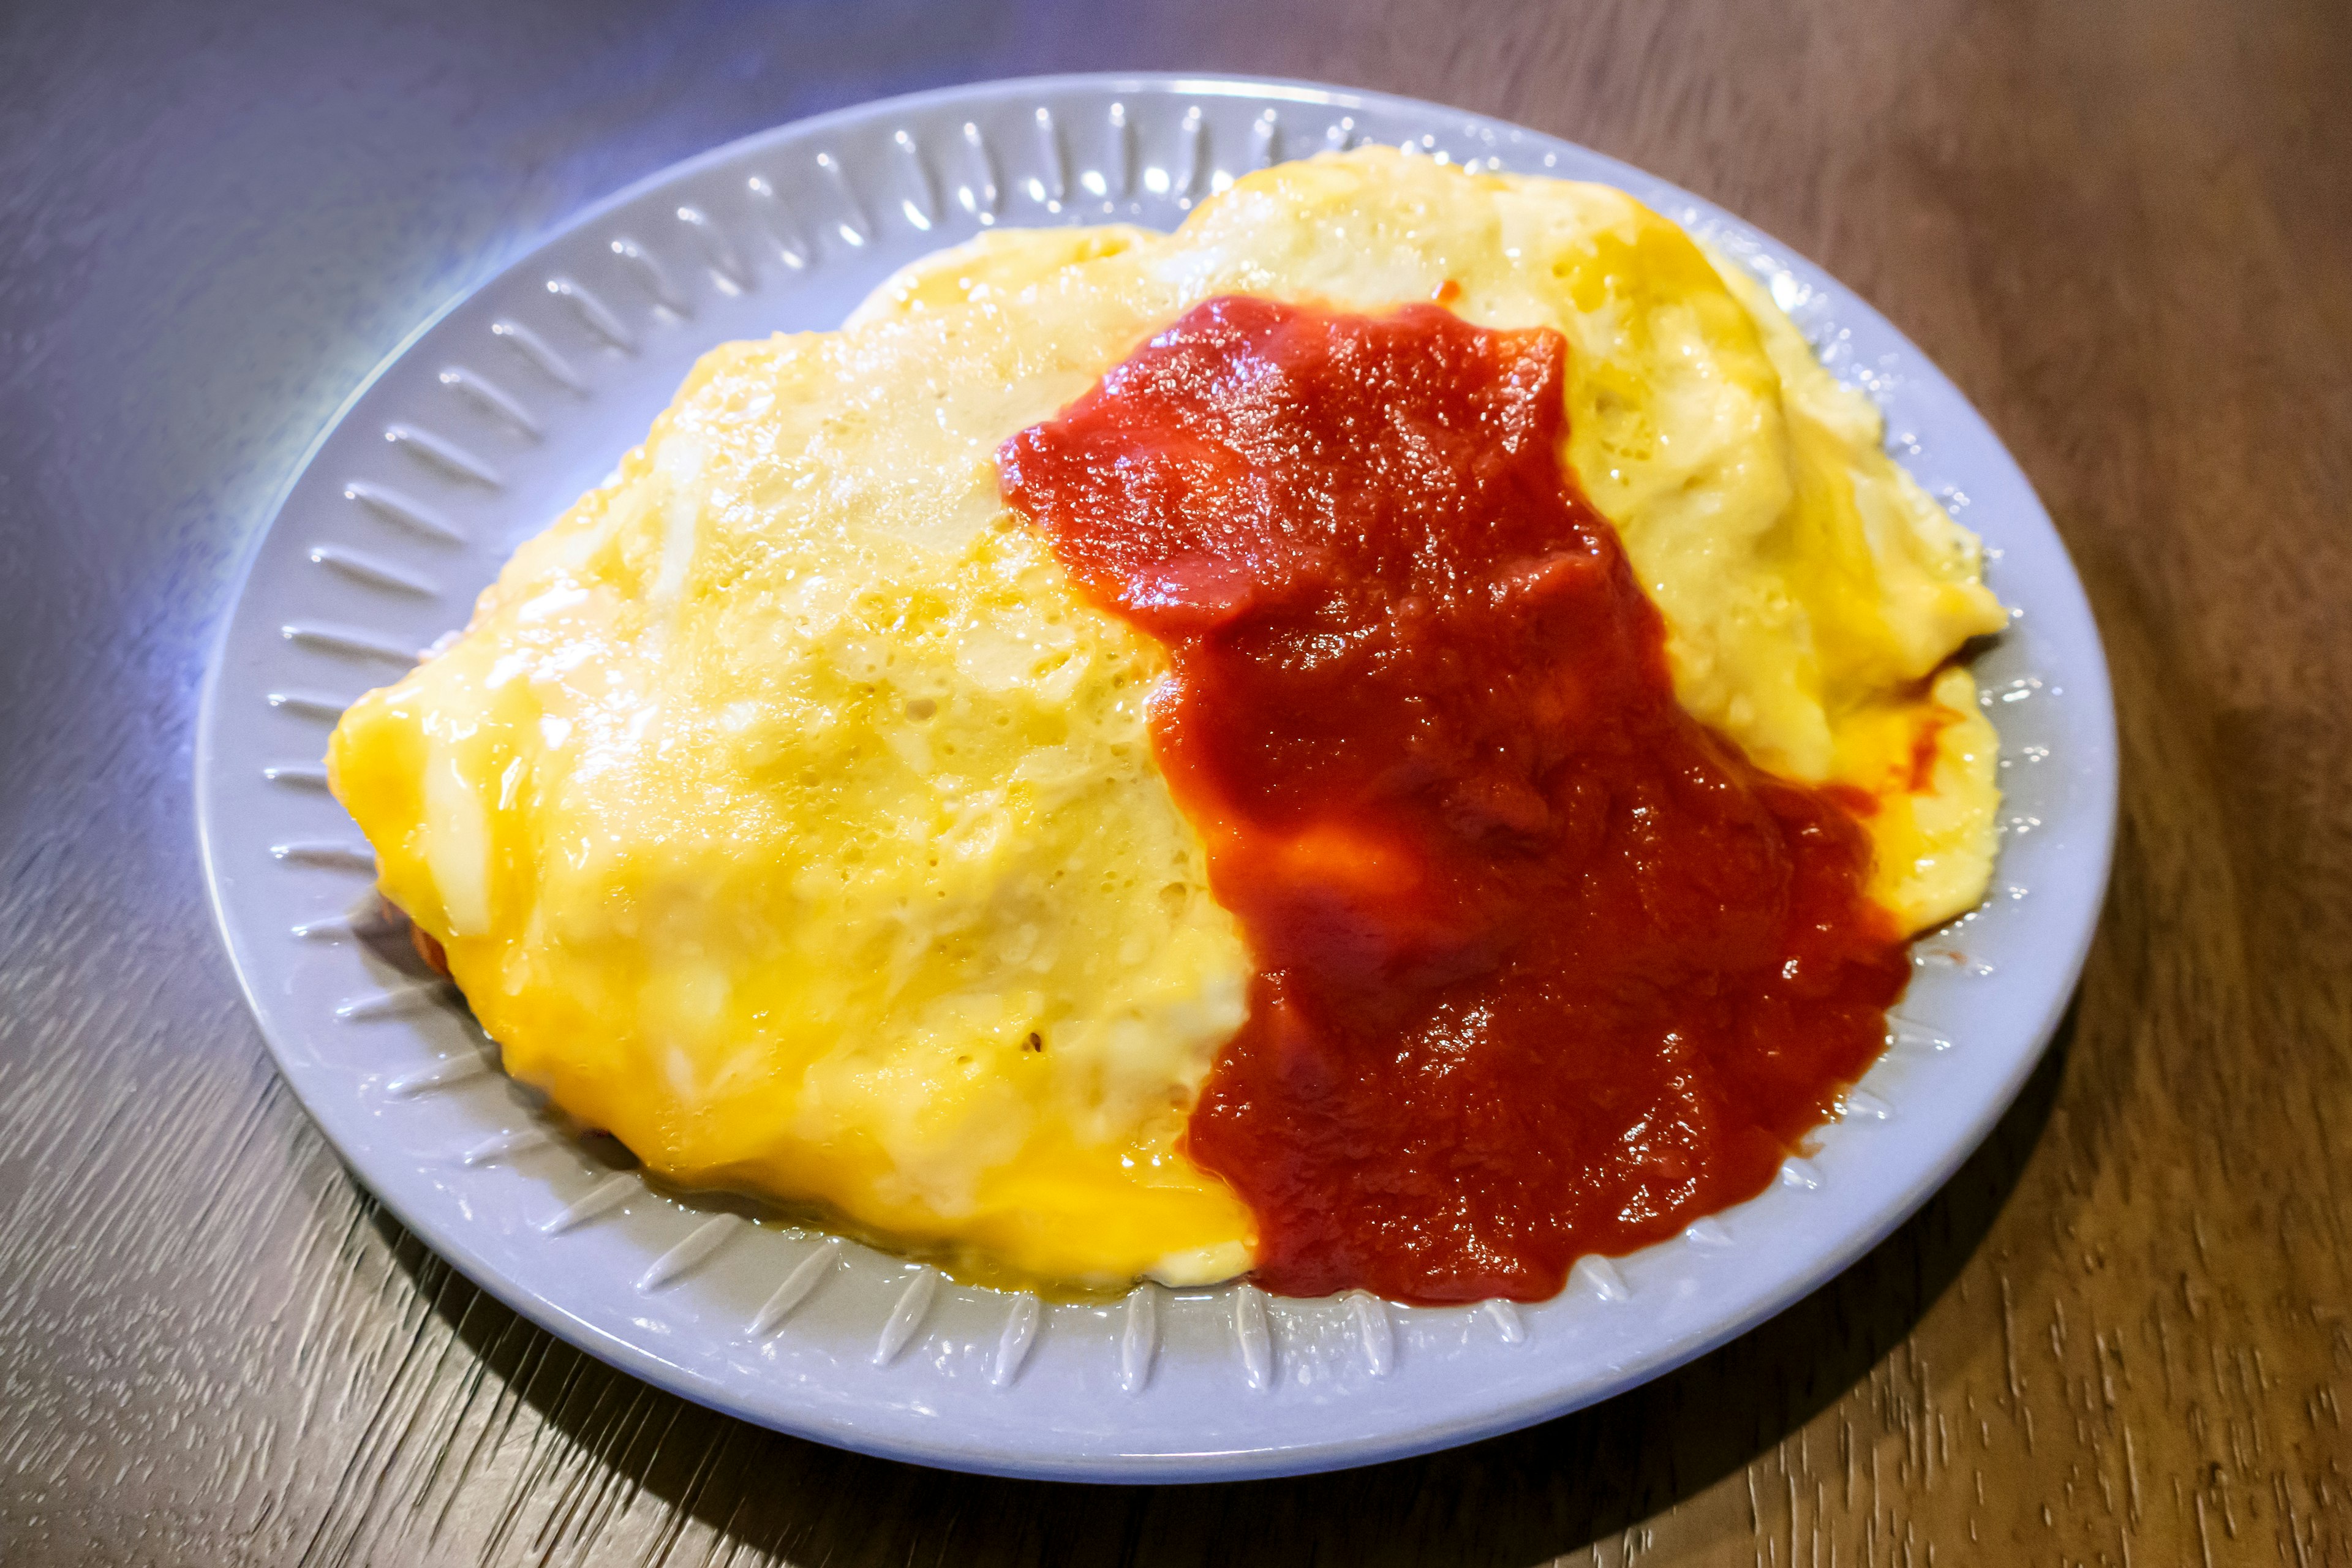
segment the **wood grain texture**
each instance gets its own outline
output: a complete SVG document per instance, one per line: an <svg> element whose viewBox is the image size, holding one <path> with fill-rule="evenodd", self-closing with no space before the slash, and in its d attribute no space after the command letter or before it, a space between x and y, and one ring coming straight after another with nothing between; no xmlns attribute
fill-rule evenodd
<svg viewBox="0 0 2352 1568"><path fill-rule="evenodd" d="M2352 1563L2352 13L2331 0L1867 5L1355 3L1033 4L341 5L226 0L208 7L18 5L0 10L0 1560L12 1563ZM577 204L703 146L808 111L946 80L1112 66L1219 68L1334 79L1454 102L1570 136L1696 189L1819 259L1901 324L1981 406L2040 487L2087 581L2114 661L2126 757L2123 831L2107 917L2065 1035L1993 1140L1915 1221L1818 1295L1727 1349L1595 1410L1452 1454L1327 1478L1176 1490L1005 1484L855 1458L730 1423L616 1374L522 1323L402 1235L342 1170L270 1069L209 926L186 799L195 685L243 544L332 407L414 321Z"/></svg>

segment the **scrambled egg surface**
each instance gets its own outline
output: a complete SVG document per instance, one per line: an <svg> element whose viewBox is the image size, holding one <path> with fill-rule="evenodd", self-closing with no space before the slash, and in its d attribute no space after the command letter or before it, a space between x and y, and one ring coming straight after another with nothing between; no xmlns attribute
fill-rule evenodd
<svg viewBox="0 0 2352 1568"><path fill-rule="evenodd" d="M1609 188L1463 171L1369 149L1250 174L1166 237L1130 228L995 233L886 282L842 331L726 345L707 356L616 477L517 552L454 646L352 707L330 742L331 783L377 849L383 890L432 936L510 1071L674 1181L792 1199L977 1273L1094 1284L1220 1279L1249 1267L1249 1214L1176 1144L1220 1044L1241 1024L1251 961L1150 754L1143 704L1163 665L1157 647L1080 602L1055 562L999 501L992 457L1000 442L1070 402L1150 334L1205 298L1239 291L1369 311L1434 298L1481 326L1558 328L1570 343L1569 460L1663 612L1679 700L1776 773L1868 793L1877 898L1918 930L1979 900L1994 852L1994 737L1952 652L2006 619L1980 582L1978 545L1881 452L1875 411L1832 379L1758 285L1630 198Z"/></svg>

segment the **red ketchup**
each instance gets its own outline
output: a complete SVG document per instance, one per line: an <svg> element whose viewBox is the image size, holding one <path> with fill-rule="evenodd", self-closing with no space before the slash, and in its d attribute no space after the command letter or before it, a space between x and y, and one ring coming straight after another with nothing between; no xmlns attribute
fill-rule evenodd
<svg viewBox="0 0 2352 1568"><path fill-rule="evenodd" d="M1173 668L1150 708L1155 751L1178 802L1204 837L1213 894L1238 918L1257 965L1246 1023L1223 1050L1188 1125L1187 1153L1235 1188L1260 1226L1258 1280L1305 1296L1356 1287L1417 1303L1553 1296L1579 1255L1627 1253L1758 1192L1883 1047L1885 1013L1909 973L1900 931L1864 893L1870 848L1852 813L1825 794L1769 777L1675 702L1659 615L1637 587L1614 533L1561 471L1566 343L1556 331L1480 330L1430 304L1368 317L1230 296L1205 302L1140 348L1057 417L1019 434L999 452L1001 488L1096 602L1166 646Z"/></svg>

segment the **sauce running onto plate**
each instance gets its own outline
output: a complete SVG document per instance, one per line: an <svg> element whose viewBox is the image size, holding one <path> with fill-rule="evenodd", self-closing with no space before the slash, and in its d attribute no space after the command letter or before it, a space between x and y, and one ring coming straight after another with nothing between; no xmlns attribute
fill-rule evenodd
<svg viewBox="0 0 2352 1568"><path fill-rule="evenodd" d="M1557 332L1486 331L1429 304L1371 318L1231 296L1206 302L1139 349L1056 418L1016 436L999 454L1001 487L1093 598L1168 647L1172 674L1152 700L1153 743L1178 801L1204 836L1214 894L1240 921L1258 965L1247 1022L1223 1049L1190 1120L1187 1152L1237 1190L1259 1223L1257 1279L1293 1295L1362 1287L1405 1301L1550 1297L1580 1254L1628 1252L1757 1192L1876 1054L1909 966L1893 920L1864 898L1868 842L1844 805L1759 772L1675 702L1659 615L1636 585L1614 533L1561 471L1566 343Z"/></svg>

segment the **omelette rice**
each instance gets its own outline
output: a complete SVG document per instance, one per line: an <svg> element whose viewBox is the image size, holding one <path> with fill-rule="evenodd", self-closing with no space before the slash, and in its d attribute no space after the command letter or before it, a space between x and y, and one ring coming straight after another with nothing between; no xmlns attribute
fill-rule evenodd
<svg viewBox="0 0 2352 1568"><path fill-rule="evenodd" d="M432 938L509 1069L582 1122L611 1131L662 1178L819 1205L853 1228L948 1257L976 1275L1100 1285L1220 1280L1251 1268L1258 1228L1248 1205L1185 1152L1186 1120L1250 1006L1251 943L1212 889L1205 847L1155 758L1150 703L1170 671L1167 650L1090 598L1000 492L998 448L1075 402L1133 350L1204 301L1231 295L1369 313L1430 300L1481 329L1553 331L1566 342L1564 469L1609 524L1663 626L1674 699L1761 771L1853 801L1871 849L1867 894L1907 934L1965 911L1983 896L1995 847L1995 740L1957 651L2006 621L1981 582L1979 547L1881 451L1875 410L1831 377L1756 281L1614 189L1461 170L1368 149L1246 175L1168 237L1126 228L999 233L919 263L882 287L841 331L724 345L707 355L617 475L516 552L453 646L349 710L330 743L331 784L377 850L382 889Z"/></svg>

